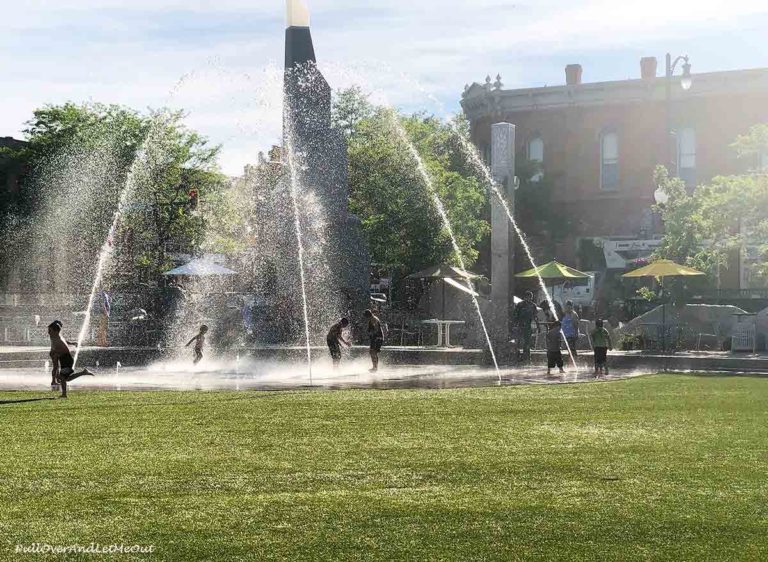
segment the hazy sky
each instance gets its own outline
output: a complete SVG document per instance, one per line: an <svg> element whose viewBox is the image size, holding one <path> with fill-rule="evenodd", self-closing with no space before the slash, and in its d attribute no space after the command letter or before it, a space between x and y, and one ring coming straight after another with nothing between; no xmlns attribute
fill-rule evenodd
<svg viewBox="0 0 768 562"><path fill-rule="evenodd" d="M699 1L624 0L309 0L316 51L331 85L338 88L358 83L379 101L388 101L406 109L445 114L457 111L463 85L500 72L506 88L563 84L565 64L582 63L585 82L639 77L640 56L657 56L662 66L664 53L690 54L694 72L768 66L768 3L764 0ZM126 104L138 109L168 105L187 109L189 125L224 146L221 161L224 172L235 174L280 138L280 87L285 13L284 0L4 0L0 28L2 92L0 107L0 136L19 136L33 109L46 103L90 100Z"/></svg>

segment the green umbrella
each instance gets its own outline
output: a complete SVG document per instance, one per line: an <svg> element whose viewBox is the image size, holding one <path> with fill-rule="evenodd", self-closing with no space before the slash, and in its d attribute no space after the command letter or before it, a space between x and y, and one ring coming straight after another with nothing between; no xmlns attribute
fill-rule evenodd
<svg viewBox="0 0 768 562"><path fill-rule="evenodd" d="M549 291L551 296L553 286L559 281L571 279L582 279L591 277L592 276L554 260L550 262L514 275L519 278L540 278L549 282L543 281L545 285L549 285Z"/></svg>
<svg viewBox="0 0 768 562"><path fill-rule="evenodd" d="M525 278L540 278L549 280L554 279L581 279L590 277L592 276L556 261L552 261L548 263L516 274L516 277Z"/></svg>

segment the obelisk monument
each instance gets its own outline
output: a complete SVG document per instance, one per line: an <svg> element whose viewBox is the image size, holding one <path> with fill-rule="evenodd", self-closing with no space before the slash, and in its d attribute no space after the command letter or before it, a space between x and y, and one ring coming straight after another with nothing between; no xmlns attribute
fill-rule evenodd
<svg viewBox="0 0 768 562"><path fill-rule="evenodd" d="M349 212L349 196L347 146L341 131L333 127L331 115L332 90L318 68L310 27L310 13L303 0L287 0L287 27L285 37L284 114L284 147L294 151L294 160L300 162L298 174L302 190L312 192L322 208L324 227L324 271L331 293L339 295L344 303L334 314L353 309L368 308L369 302L370 257L364 243L359 219Z"/></svg>
<svg viewBox="0 0 768 562"><path fill-rule="evenodd" d="M504 349L509 347L508 343L510 338L509 321L512 313L514 282L514 237L505 208L495 193L491 198L492 229L491 234L491 301L494 312L493 323L493 340L504 347L494 346L498 349ZM510 211L514 212L514 193L516 181L515 172L515 125L507 123L498 123L491 126L491 168L493 177Z"/></svg>

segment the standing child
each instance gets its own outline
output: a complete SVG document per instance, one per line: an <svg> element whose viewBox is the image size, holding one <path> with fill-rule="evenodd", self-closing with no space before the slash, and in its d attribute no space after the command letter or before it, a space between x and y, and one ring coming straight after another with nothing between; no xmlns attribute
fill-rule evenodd
<svg viewBox="0 0 768 562"><path fill-rule="evenodd" d="M98 296L96 315L97 321L97 345L100 347L108 347L108 333L111 310L111 297L106 290L101 290Z"/></svg>
<svg viewBox="0 0 768 562"><path fill-rule="evenodd" d="M562 331L567 343L568 349L574 358L577 356L577 346L579 330L579 325L580 319L578 315L574 310L573 302L569 300L565 304L565 310L562 316Z"/></svg>
<svg viewBox="0 0 768 562"><path fill-rule="evenodd" d="M205 342L205 335L209 329L205 324L200 327L199 333L190 340L184 347L188 347L192 342L195 342L194 351L195 357L193 363L196 364L203 358L203 350Z"/></svg>
<svg viewBox="0 0 768 562"><path fill-rule="evenodd" d="M342 343L348 347L351 347L351 343L344 339L342 332L349 324L349 320L346 318L342 318L341 320L332 326L327 334L327 342L333 362L334 368L338 368L341 358L341 350L340 343Z"/></svg>
<svg viewBox="0 0 768 562"><path fill-rule="evenodd" d="M379 354L382 348L386 334L381 320L373 314L371 310L365 310L363 315L366 320L368 325L367 330L370 340L370 355L372 362L372 368L368 370L375 373L378 370Z"/></svg>
<svg viewBox="0 0 768 562"><path fill-rule="evenodd" d="M534 302L534 294L530 291L526 291L524 300L520 302L515 306L513 314L513 322L518 331L518 350L520 360L530 362L530 352L532 340L532 329L531 324L535 322L537 333L539 330L539 322L537 316L537 308Z"/></svg>
<svg viewBox="0 0 768 562"><path fill-rule="evenodd" d="M551 324L546 336L547 344L547 375L551 375L551 369L557 366L560 373L564 373L563 364L564 366L561 350L562 341L561 328L561 322L556 320Z"/></svg>
<svg viewBox="0 0 768 562"><path fill-rule="evenodd" d="M591 335L594 353L594 373L596 378L601 372L605 375L608 375L607 358L608 349L612 350L612 343L610 334L605 327L602 318L595 321L596 326Z"/></svg>

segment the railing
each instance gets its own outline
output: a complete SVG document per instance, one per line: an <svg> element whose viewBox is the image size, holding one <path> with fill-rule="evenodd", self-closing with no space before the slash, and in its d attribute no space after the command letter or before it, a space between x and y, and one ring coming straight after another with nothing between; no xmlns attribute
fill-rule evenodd
<svg viewBox="0 0 768 562"><path fill-rule="evenodd" d="M768 299L768 288L754 288L752 289L717 289L703 292L694 296L695 300L723 299L722 300Z"/></svg>

